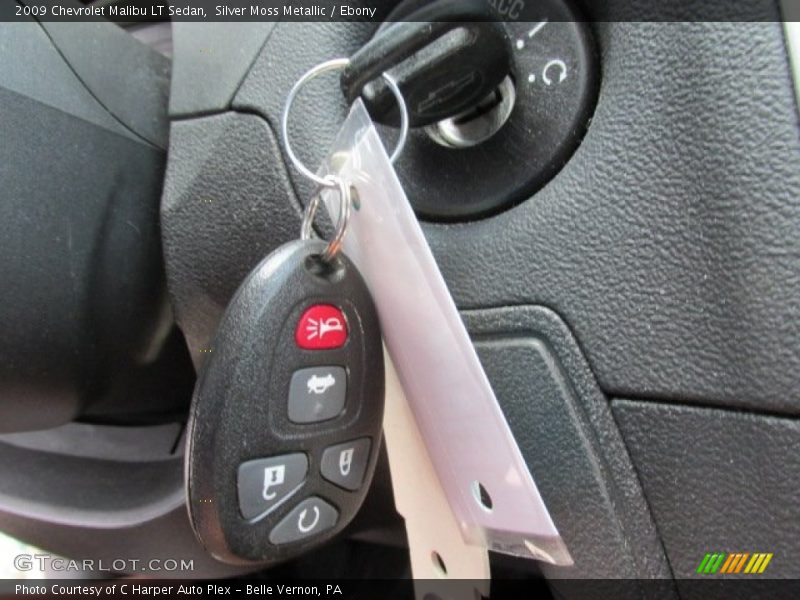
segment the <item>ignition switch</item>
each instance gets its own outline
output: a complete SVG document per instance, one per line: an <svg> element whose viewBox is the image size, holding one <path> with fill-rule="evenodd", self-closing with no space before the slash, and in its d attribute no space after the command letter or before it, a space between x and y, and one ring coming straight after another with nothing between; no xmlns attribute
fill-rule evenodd
<svg viewBox="0 0 800 600"><path fill-rule="evenodd" d="M442 99L437 112L415 120L405 151L395 167L417 214L431 220L469 220L490 215L527 199L555 175L576 148L585 131L596 101L599 73L593 41L587 24L568 0L539 0L527 3L520 0L435 1L405 0L396 7L372 40L354 56L349 71L342 76L342 87L349 100L362 94L375 121L391 126L395 124L391 98L380 87L378 67L396 75L413 114L420 98ZM431 36L411 52L383 53L383 60L377 58L376 48L398 46L397 39L413 26L425 31L425 24L448 36ZM363 66L362 55L372 55L371 72ZM404 87L404 81L415 81L417 85Z"/></svg>
<svg viewBox="0 0 800 600"><path fill-rule="evenodd" d="M447 118L425 128L425 130L432 139L444 146L454 148L467 148L478 144L489 139L503 127L511 114L515 103L516 95L514 83L510 76L506 76L498 87L475 106L460 114Z"/></svg>

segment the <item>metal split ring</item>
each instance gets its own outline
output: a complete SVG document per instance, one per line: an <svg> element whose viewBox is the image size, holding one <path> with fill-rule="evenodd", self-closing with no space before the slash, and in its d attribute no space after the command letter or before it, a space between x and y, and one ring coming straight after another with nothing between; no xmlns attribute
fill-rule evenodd
<svg viewBox="0 0 800 600"><path fill-rule="evenodd" d="M331 262L339 252L346 234L349 222L352 202L351 186L343 178L333 175L325 176L326 186L337 186L340 199L339 213L334 234L327 245L321 256L322 260L327 263ZM321 198L321 194L326 189L320 185L312 196L304 212L301 228L301 239L306 240L313 238L313 223Z"/></svg>
<svg viewBox="0 0 800 600"><path fill-rule="evenodd" d="M341 249L342 242L346 234L349 220L352 197L351 185L338 176L334 175L321 176L313 172L302 163L295 153L289 140L288 123L291 108L296 96L303 85L317 76L330 71L345 68L350 62L348 58L337 58L319 64L309 70L296 81L289 93L281 117L281 129L283 145L287 155L294 166L300 173L315 182L318 187L309 202L305 210L301 227L301 239L310 239L313 231L313 220L318 208L322 191L327 188L337 188L340 199L340 208L335 232L322 256L324 262L330 262ZM409 124L408 110L400 89L395 79L387 73L383 73L382 77L398 102L400 118L400 132L396 145L389 158L391 163L395 162L403 150L408 136Z"/></svg>
<svg viewBox="0 0 800 600"><path fill-rule="evenodd" d="M299 172L321 186L326 187L335 187L336 185L326 178L316 174L306 167L295 153L289 140L288 123L291 108L296 96L303 85L314 78L324 73L345 68L351 61L347 58L337 58L319 64L309 70L299 78L289 92L281 117L281 130L284 147L288 156L292 163ZM400 134L396 146L390 156L390 160L393 164L404 148L408 134L409 120L407 106L397 83L395 79L387 73L383 73L382 77L398 102L400 117Z"/></svg>

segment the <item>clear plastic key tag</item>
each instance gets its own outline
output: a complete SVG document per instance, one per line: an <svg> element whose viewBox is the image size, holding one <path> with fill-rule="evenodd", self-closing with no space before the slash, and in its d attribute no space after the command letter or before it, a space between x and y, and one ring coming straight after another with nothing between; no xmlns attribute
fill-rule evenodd
<svg viewBox="0 0 800 600"><path fill-rule="evenodd" d="M376 304L385 342L439 480L466 542L503 553L537 559L561 565L572 565L572 559L549 514L501 410L456 307L380 139L361 100L357 98L335 142L327 172L350 182L355 190L343 250L361 271ZM336 215L339 203L335 194L326 189L321 194L330 215Z"/></svg>

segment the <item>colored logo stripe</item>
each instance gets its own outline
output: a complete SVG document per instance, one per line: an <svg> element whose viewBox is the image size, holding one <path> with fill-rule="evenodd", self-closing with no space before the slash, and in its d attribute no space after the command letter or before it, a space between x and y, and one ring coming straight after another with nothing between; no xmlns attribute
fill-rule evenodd
<svg viewBox="0 0 800 600"><path fill-rule="evenodd" d="M737 562L738 558L738 554L729 554L727 558L723 564L720 570L721 573L730 573L732 566Z"/></svg>
<svg viewBox="0 0 800 600"><path fill-rule="evenodd" d="M749 556L749 553L742 553L738 563L735 568L734 573L739 573L742 569L745 563L745 562Z"/></svg>
<svg viewBox="0 0 800 600"><path fill-rule="evenodd" d="M753 554L752 558L743 572L754 574L759 573L763 573L766 567L773 555L772 553L760 553L756 554Z"/></svg>
<svg viewBox="0 0 800 600"><path fill-rule="evenodd" d="M706 553L695 571L700 574L714 574L719 572L721 574L759 574L763 573L774 555L773 553Z"/></svg>
<svg viewBox="0 0 800 600"><path fill-rule="evenodd" d="M746 559L750 556L749 553L731 553L719 573L730 574L739 572L744 565Z"/></svg>
<svg viewBox="0 0 800 600"><path fill-rule="evenodd" d="M711 574L716 573L726 556L726 553L707 553L704 557L697 569L697 573Z"/></svg>

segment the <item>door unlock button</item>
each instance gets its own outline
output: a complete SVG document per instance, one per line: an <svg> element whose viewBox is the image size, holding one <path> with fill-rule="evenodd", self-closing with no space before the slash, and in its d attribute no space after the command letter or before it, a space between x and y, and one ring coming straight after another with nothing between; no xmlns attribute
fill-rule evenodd
<svg viewBox="0 0 800 600"><path fill-rule="evenodd" d="M282 520L276 525L269 535L269 541L273 544L278 545L298 541L311 536L316 535L335 526L338 520L338 511L330 504L318 497L313 496L304 500L299 504Z"/></svg>

